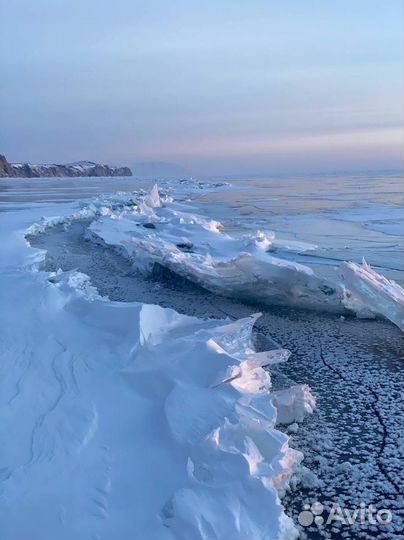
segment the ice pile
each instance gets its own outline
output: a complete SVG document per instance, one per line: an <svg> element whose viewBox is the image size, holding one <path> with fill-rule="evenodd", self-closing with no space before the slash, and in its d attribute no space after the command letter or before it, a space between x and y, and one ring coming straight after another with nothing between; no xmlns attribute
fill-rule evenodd
<svg viewBox="0 0 404 540"><path fill-rule="evenodd" d="M152 273L158 267L163 267L215 293L263 304L278 304L343 313L348 310L360 316L384 316L403 329L403 288L378 274L365 263L360 267L354 263L342 263L340 270L341 280L330 281L319 276L309 267L290 260L275 257L272 253L278 247L297 253L314 248L307 243L278 240L271 231L258 231L254 234L234 237L227 234L219 222L206 219L194 213L191 207L169 200L162 202L156 185L150 194L139 204L118 214L114 213L94 221L89 228L88 237L95 241L116 249L130 260L140 271Z"/></svg>
<svg viewBox="0 0 404 540"><path fill-rule="evenodd" d="M251 332L258 315L234 322L203 321L152 305L113 302L99 297L83 275L75 272L42 273L20 272L5 274L1 287L3 308L0 319L2 330L1 433L2 509L1 538L219 538L293 539L299 535L292 521L285 514L280 500L303 456L288 446L288 437L276 429L277 409L272 401L270 373L262 367L288 360L288 350L255 353L251 344ZM296 388L277 402L290 421L300 420L313 404L313 397L303 387L296 402Z"/></svg>
<svg viewBox="0 0 404 540"><path fill-rule="evenodd" d="M251 331L257 316L218 326L217 322L202 322L151 306L143 306L141 316L142 345L147 349L146 358L138 358L127 371L136 390L146 396L158 393L155 397L163 401L165 418L178 455L185 454L186 476L184 483L166 502L161 512L162 521L172 532L175 538L295 538L296 531L291 521L284 514L279 498L288 486L291 474L303 455L289 448L286 436L275 429L277 411L270 399L271 380L268 372L262 367L287 360L289 353L283 350L255 353L251 345ZM307 410L302 402L298 415Z"/></svg>
<svg viewBox="0 0 404 540"><path fill-rule="evenodd" d="M270 250L275 241L274 232L259 231L255 234L235 237L228 235L219 222L206 219L194 213L192 208L172 201L162 203L156 185L150 194L135 207L105 216L93 222L89 228L88 237L92 240L117 249L130 260L141 271L151 273L158 267L163 267L213 292L239 299L259 302L263 304L280 304L340 312L345 311L342 302L343 292L340 287L316 275L310 268L298 263L271 255ZM302 244L287 243L288 249L302 251Z"/></svg>
<svg viewBox="0 0 404 540"><path fill-rule="evenodd" d="M303 387L293 387L281 400L271 388L270 365L287 361L290 353L283 349L256 353L252 345L251 332L258 314L239 321L198 320L157 306L113 301L100 297L87 276L77 271L39 272L46 252L32 249L25 238L56 225L107 216L113 223L140 205L116 199L103 199L77 209L76 203L63 205L65 217L38 219L39 207L0 216L0 223L6 239L0 246L0 326L2 330L0 397L1 482L0 503L2 511L0 538L206 538L246 538L289 539L298 537L297 528L285 514L280 498L293 480L303 456L289 447L288 437L275 426L284 419L286 406L289 421L296 422L313 409L313 396ZM163 208L153 194L141 203L149 214L149 208ZM36 219L38 226L26 227Z"/></svg>
<svg viewBox="0 0 404 540"><path fill-rule="evenodd" d="M396 283L379 274L373 269L363 259L362 266L352 262L345 262L340 267L340 272L343 282L347 288L348 292L346 300L346 305L357 312L358 316L368 317L369 313L383 316L396 324L403 332L404 328L404 290Z"/></svg>
<svg viewBox="0 0 404 540"><path fill-rule="evenodd" d="M265 305L279 304L339 313L354 313L361 317L386 317L403 330L404 291L398 284L377 273L364 262L361 266L351 262L342 263L334 281L326 279L316 274L311 268L293 261L274 256L278 248L293 254L316 248L308 243L278 239L273 231L258 231L253 234L233 236L227 234L220 222L198 215L190 205L177 202L167 195L161 196L158 187L154 186L150 193L139 193L135 195L119 194L97 200L66 217L45 218L28 229L28 234L38 234L47 228L61 223L67 226L73 221L79 219L93 219L87 231L87 238L95 242L116 250L131 261L134 267L147 274L152 274L157 270L166 269L195 283L215 293Z"/></svg>

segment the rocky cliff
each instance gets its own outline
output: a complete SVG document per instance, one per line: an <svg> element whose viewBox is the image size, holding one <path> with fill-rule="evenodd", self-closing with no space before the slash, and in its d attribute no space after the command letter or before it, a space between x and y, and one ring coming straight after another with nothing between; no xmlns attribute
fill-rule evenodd
<svg viewBox="0 0 404 540"><path fill-rule="evenodd" d="M0 177L25 177L29 178L40 177L93 177L126 176L133 176L129 167L118 167L103 165L88 161L83 161L66 164L51 164L9 163L4 155L0 155Z"/></svg>

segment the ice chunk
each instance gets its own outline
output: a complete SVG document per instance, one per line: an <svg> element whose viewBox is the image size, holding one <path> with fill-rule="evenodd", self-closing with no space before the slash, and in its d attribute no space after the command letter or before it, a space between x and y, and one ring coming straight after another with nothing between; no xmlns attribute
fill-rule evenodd
<svg viewBox="0 0 404 540"><path fill-rule="evenodd" d="M255 235L241 236L231 236L224 231L220 223L205 219L191 212L183 205L176 203L167 204L163 207L150 207L156 196L155 187L139 208L140 214L126 212L119 221L104 217L91 224L88 234L90 238L116 248L127 256L139 270L150 273L159 265L215 293L265 304L282 304L341 312L345 310L342 301L343 292L338 283L334 284L318 276L309 268L299 263L272 256L267 250L274 241L275 233L258 231ZM153 229L138 226L144 216L148 216L153 211Z"/></svg>
<svg viewBox="0 0 404 540"><path fill-rule="evenodd" d="M362 266L352 262L346 262L340 265L340 272L343 282L347 289L345 300L346 306L353 310L360 316L368 316L370 311L377 315L382 316L390 320L402 330L404 330L404 289L395 282L388 279L374 270L363 259Z"/></svg>
<svg viewBox="0 0 404 540"><path fill-rule="evenodd" d="M274 248L292 252L299 253L316 250L319 247L316 245L301 241L293 240L284 240L278 238L272 243Z"/></svg>
<svg viewBox="0 0 404 540"><path fill-rule="evenodd" d="M157 184L155 184L152 189L150 193L146 198L145 203L152 208L156 208L161 207L161 201L159 191Z"/></svg>
<svg viewBox="0 0 404 540"><path fill-rule="evenodd" d="M311 414L315 408L316 402L314 397L311 393L310 388L306 385L294 385L290 389L280 390L272 393L272 401L277 410L277 423L288 424L295 422L302 422L306 414Z"/></svg>

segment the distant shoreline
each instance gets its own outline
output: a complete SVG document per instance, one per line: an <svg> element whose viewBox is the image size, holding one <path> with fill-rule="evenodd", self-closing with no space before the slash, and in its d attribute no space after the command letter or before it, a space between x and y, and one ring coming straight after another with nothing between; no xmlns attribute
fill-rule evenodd
<svg viewBox="0 0 404 540"><path fill-rule="evenodd" d="M41 164L19 163L9 163L4 155L0 155L0 178L28 178L51 177L109 177L132 176L132 170L128 167L119 167L100 164L89 161L82 161L66 164Z"/></svg>

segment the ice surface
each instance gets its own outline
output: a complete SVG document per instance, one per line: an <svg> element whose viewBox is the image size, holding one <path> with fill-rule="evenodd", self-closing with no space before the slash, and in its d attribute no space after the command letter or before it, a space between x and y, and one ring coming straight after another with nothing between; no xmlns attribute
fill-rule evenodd
<svg viewBox="0 0 404 540"><path fill-rule="evenodd" d="M42 209L35 208L0 214L4 241L0 244L2 360L0 423L2 485L0 538L87 538L296 538L298 533L292 521L285 515L280 498L287 491L303 455L289 447L289 439L276 425L289 424L288 431L295 434L304 414L311 413L316 402L307 385L272 391L271 365L287 361L290 353L284 349L255 353L250 334L259 314L236 321L201 320L152 305L111 301L100 297L85 274L78 272L39 272L45 253L31 248L25 239L58 224L67 227L75 220L93 220L88 238L119 250L146 273L161 265L215 292L267 303L276 302L336 311L347 308L359 314L381 314L402 327L402 289L368 267L347 263L341 268L343 282L329 284L305 266L271 256L278 239L268 230L242 236L230 236L219 222L199 216L191 206L177 203L154 188L151 194L121 194L97 199L90 204L68 204L47 208L48 217L39 219ZM311 246L285 243L282 247L296 253Z"/></svg>

